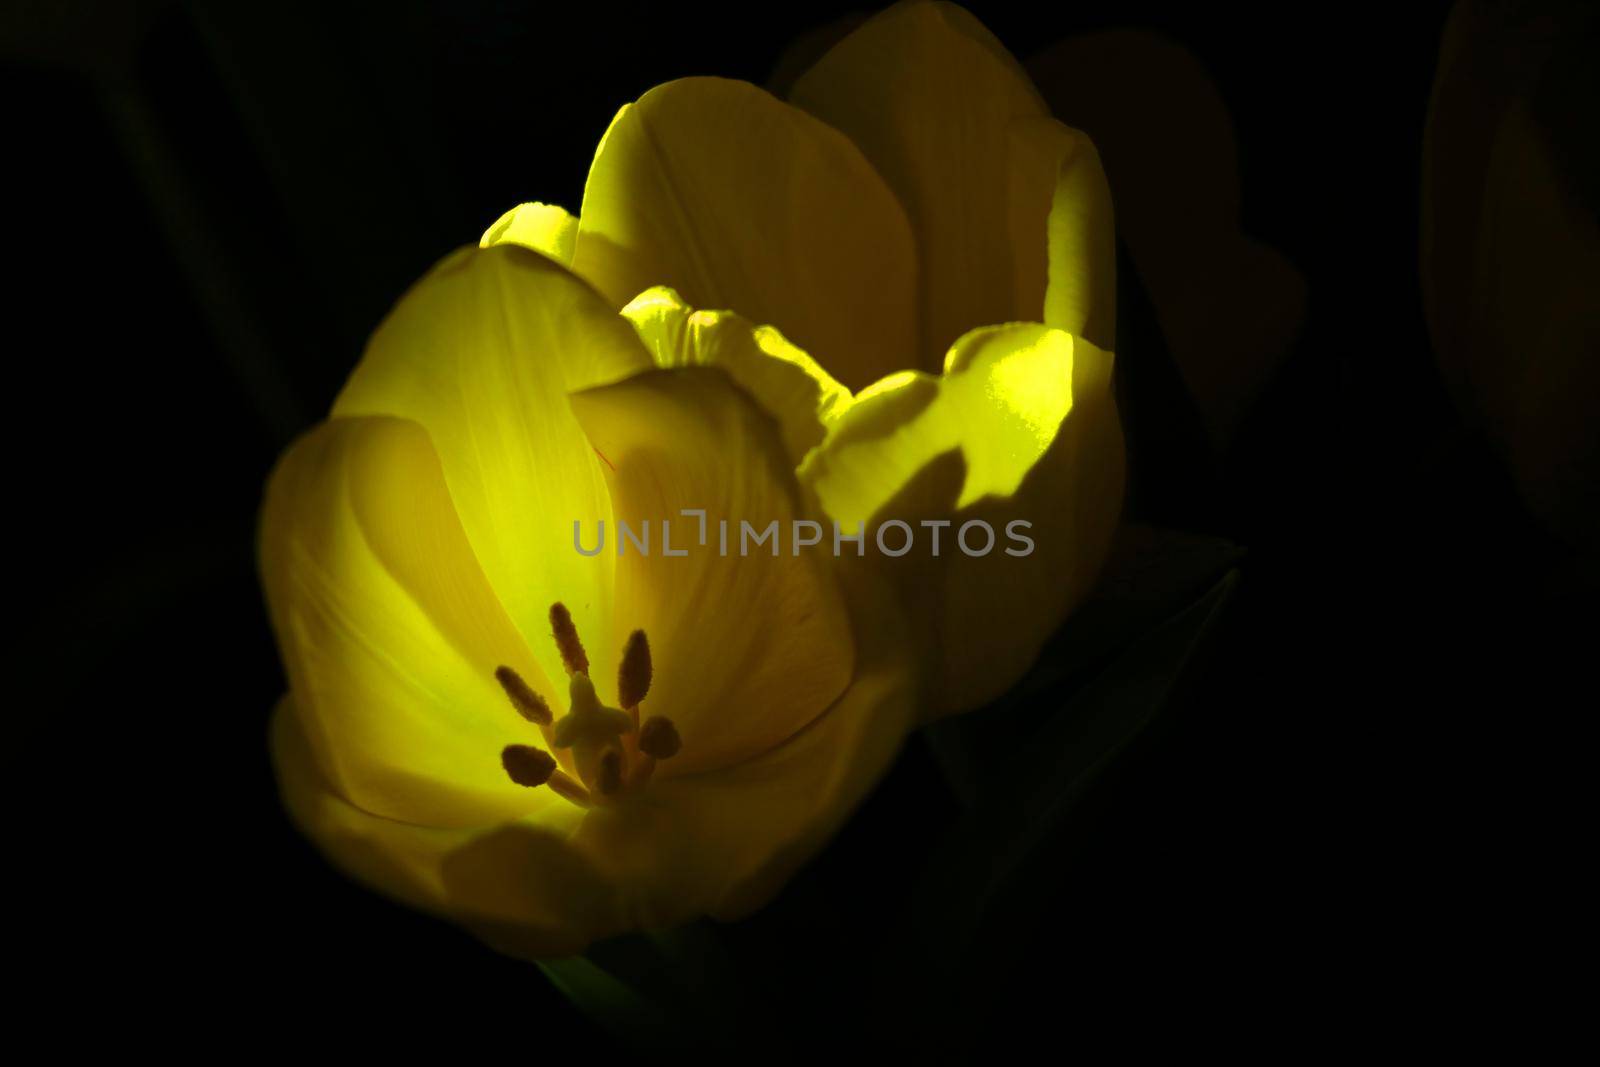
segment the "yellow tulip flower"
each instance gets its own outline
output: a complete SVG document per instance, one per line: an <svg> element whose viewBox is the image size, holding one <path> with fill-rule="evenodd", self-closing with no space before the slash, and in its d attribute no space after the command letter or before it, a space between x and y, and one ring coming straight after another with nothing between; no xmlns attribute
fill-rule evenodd
<svg viewBox="0 0 1600 1067"><path fill-rule="evenodd" d="M573 953L595 938L710 915L737 917L763 902L843 818L887 764L914 718L917 678L899 617L883 594L857 582L842 592L829 559L816 550L739 558L574 552L572 523L641 523L686 508L791 521L806 508L790 459L772 423L721 370L657 370L634 331L589 286L549 259L508 246L458 251L425 276L380 327L328 419L290 448L269 481L260 540L263 578L291 689L274 717L273 744L282 792L294 820L343 869L409 903L459 920L505 950L538 957Z"/></svg>
<svg viewBox="0 0 1600 1067"><path fill-rule="evenodd" d="M503 950L538 958L573 953L598 937L758 908L826 839L879 776L918 717L973 706L1009 688L1095 575L1120 508L1124 457L1110 382L1112 264L1108 199L1092 145L1049 119L1015 64L969 15L943 4L892 8L835 48L796 84L790 104L745 83L696 78L660 87L620 113L599 148L578 219L547 205L523 205L425 275L381 325L327 420L293 445L269 481L260 554L268 604L291 686L273 718L273 750L284 800L296 822L341 869L409 904L457 920ZM621 534L684 516L868 529L890 518L944 535L943 553L872 550L836 558L826 539L729 557L702 551L626 550ZM966 552L966 525L1006 526L1026 522L1030 553ZM610 527L616 551L585 551L578 534ZM672 531L694 547L690 521Z"/></svg>
<svg viewBox="0 0 1600 1067"><path fill-rule="evenodd" d="M662 332L667 305L734 309L746 320L774 325L790 343L776 368L758 369L761 354L716 344L684 361L734 361L738 378L784 425L816 427L815 449L796 457L802 481L848 531L890 518L943 531L943 552L887 560L881 552L851 570L876 569L897 585L937 674L929 715L971 709L1004 693L1032 663L1045 639L1087 591L1103 562L1120 513L1124 480L1123 442L1111 388L1115 271L1111 200L1097 153L1086 137L1054 120L1022 69L969 13L949 3L904 3L868 20L796 80L787 103L746 82L694 77L657 87L617 114L596 153L578 219L542 203L515 208L491 228L484 241L521 243L567 263L635 321ZM955 540L964 524L982 520L997 529L1024 520L1036 549L1026 558L966 554Z"/></svg>

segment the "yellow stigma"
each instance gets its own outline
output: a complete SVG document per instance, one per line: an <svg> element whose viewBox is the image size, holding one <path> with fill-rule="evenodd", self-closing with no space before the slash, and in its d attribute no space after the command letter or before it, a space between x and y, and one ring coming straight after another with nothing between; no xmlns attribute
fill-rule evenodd
<svg viewBox="0 0 1600 1067"><path fill-rule="evenodd" d="M546 701L510 666L499 666L494 675L517 712L540 728L550 749L557 750L561 758L528 745L507 745L502 752L502 763L513 782L530 787L546 785L576 804L605 803L645 783L653 773L656 762L674 756L682 745L674 724L664 716L651 716L640 725L639 706L649 692L653 669L648 641L642 629L631 633L623 649L616 682L620 708L603 705L588 674L589 662L569 611L558 602L549 610L553 636L569 677L568 712L555 719ZM576 775L576 781L560 768L564 766Z"/></svg>
<svg viewBox="0 0 1600 1067"><path fill-rule="evenodd" d="M618 709L602 705L588 676L583 673L574 673L570 680L570 711L554 723L551 742L556 748L576 748L586 745L603 745L635 730L632 716Z"/></svg>

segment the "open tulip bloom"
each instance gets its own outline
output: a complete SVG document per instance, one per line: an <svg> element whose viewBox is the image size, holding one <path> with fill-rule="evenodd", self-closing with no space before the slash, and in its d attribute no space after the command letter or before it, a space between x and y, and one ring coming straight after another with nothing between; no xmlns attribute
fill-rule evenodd
<svg viewBox="0 0 1600 1067"><path fill-rule="evenodd" d="M781 100L748 83L699 77L661 85L618 113L597 150L578 218L550 205L523 204L429 271L381 325L326 420L292 445L269 480L262 523L260 566L290 688L273 717L272 742L281 791L295 823L345 872L411 905L457 920L503 950L537 958L575 953L599 937L757 909L823 844L871 788L918 722L985 704L1012 686L1095 579L1121 509L1124 449L1111 390L1114 260L1109 194L1093 145L1051 118L1021 69L985 29L959 7L918 3L888 9L826 53ZM776 539L738 545L776 522Z"/></svg>

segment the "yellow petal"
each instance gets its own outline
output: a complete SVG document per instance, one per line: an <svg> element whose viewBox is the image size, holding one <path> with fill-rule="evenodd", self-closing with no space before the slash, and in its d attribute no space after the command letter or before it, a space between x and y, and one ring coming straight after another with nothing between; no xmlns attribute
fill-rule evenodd
<svg viewBox="0 0 1600 1067"><path fill-rule="evenodd" d="M323 773L349 801L375 814L439 825L468 825L517 815L548 804L547 798L511 784L499 764L500 749L512 741L539 742L509 704L494 678L496 666L510 665L547 696L553 695L477 564L446 491L443 472L424 431L414 422L391 418L332 419L297 441L277 466L268 487L261 528L261 565L272 620L304 729Z"/></svg>
<svg viewBox="0 0 1600 1067"><path fill-rule="evenodd" d="M693 307L735 310L753 322L771 324L854 389L910 362L916 349L915 257L905 212L855 146L836 131L746 82L693 77L658 87L618 113L598 150L585 189L574 267L620 307L650 286L669 285Z"/></svg>
<svg viewBox="0 0 1600 1067"><path fill-rule="evenodd" d="M790 100L851 137L907 207L919 250L924 354L917 364L933 370L935 358L967 330L983 324L1042 318L1047 221L1063 155L1022 150L1013 144L1013 123L1043 119L1048 113L1025 75L999 42L968 13L950 4L899 4L878 15L833 48L794 84ZM1037 229L1018 236L1016 217L1036 216ZM1025 180L1012 178L1013 167L1028 164L1039 169ZM1063 196L1087 204L1084 191L1071 181Z"/></svg>
<svg viewBox="0 0 1600 1067"><path fill-rule="evenodd" d="M579 222L561 207L537 202L529 202L517 206L506 212L487 229L480 240L480 246L485 248L500 244L515 244L537 252L567 267L571 266Z"/></svg>
<svg viewBox="0 0 1600 1067"><path fill-rule="evenodd" d="M1074 355L1081 342L1063 332L1031 323L973 330L948 352L946 374L939 378L915 371L896 375L863 392L826 443L803 467L801 477L815 490L829 515L851 526L867 520L934 458L952 450L962 452L966 473L955 507L964 506L986 495L1010 495L1049 446L1073 404Z"/></svg>
<svg viewBox="0 0 1600 1067"><path fill-rule="evenodd" d="M800 471L830 516L850 528L864 521L871 541L878 523L894 518L913 526L913 552L895 559L874 553L870 562L894 578L915 615L924 619L939 675L934 695L943 711L966 710L1003 693L1029 667L1043 642L1084 595L1104 560L1120 511L1124 473L1123 443L1111 389L1112 357L1083 340L1040 325L1016 325L973 330L950 350L944 377L904 374L861 396ZM960 547L959 530L965 523L987 523L996 539L986 554L970 555ZM950 520L933 558L933 528L918 527L922 521ZM968 547L980 554L987 543L982 526L974 526ZM1016 531L1033 543L1031 551L1007 529L1014 520L1032 524ZM892 531L887 544L899 548L905 534Z"/></svg>
<svg viewBox="0 0 1600 1067"><path fill-rule="evenodd" d="M1094 144L1082 133L1051 119L1022 119L1011 125L1010 237L1017 265L1016 284L1022 313L1042 306L1042 315L1029 312L1026 316L1083 338L1108 352L1115 347L1115 309L1116 273L1114 220L1109 186Z"/></svg>
<svg viewBox="0 0 1600 1067"><path fill-rule="evenodd" d="M556 599L568 604L600 677L614 672L617 652L610 622L612 562L609 556L584 557L573 551L573 522L589 527L611 516L602 465L572 414L566 397L571 391L614 381L650 367L650 359L632 330L588 285L548 259L511 244L455 252L413 288L374 334L364 357L335 406L336 415L389 414L413 419L428 430L466 533L487 577L548 677L564 677L550 634L547 610Z"/></svg>
<svg viewBox="0 0 1600 1067"><path fill-rule="evenodd" d="M797 465L808 451L822 440L827 428L851 402L850 393L798 347L788 342L774 326L756 327L734 312L694 311L672 289L658 287L643 293L622 310L660 367L719 366L778 423L791 462Z"/></svg>
<svg viewBox="0 0 1600 1067"><path fill-rule="evenodd" d="M614 806L582 812L575 808L479 829L433 830L374 816L347 803L321 777L289 700L282 703L273 718L273 753L281 794L293 820L334 864L352 877L413 907L457 920L503 951L527 957L555 957L580 953L590 941L637 929L669 926L707 914L734 919L762 904L825 843L886 769L917 714L915 678L903 621L881 592L871 594L865 585L851 593L858 627L864 634L856 681L831 709L788 742L753 761L717 773L658 780Z"/></svg>
<svg viewBox="0 0 1600 1067"><path fill-rule="evenodd" d="M286 697L274 712L271 727L272 758L282 800L293 822L337 868L354 879L411 907L485 930L515 932L519 949L529 956L559 956L580 952L591 938L623 930L627 925L615 893L609 893L582 856L565 843L583 811L543 790L522 790L526 795L551 797L548 809L522 823L495 822L452 829L424 826L376 815L350 803L327 780L292 697ZM508 824L522 827L513 838L504 836Z"/></svg>
<svg viewBox="0 0 1600 1067"><path fill-rule="evenodd" d="M595 446L612 464L607 470L615 516L637 535L649 524L649 555L613 533L604 553L618 549L616 623L620 632L645 629L656 668L641 715L663 714L677 724L682 751L656 771L667 775L719 768L769 749L802 728L832 702L849 682L854 652L849 620L829 560L814 548L794 552L793 521L804 516L793 468L772 423L722 371L710 368L683 368L640 375L622 383L573 395L573 407ZM700 517L682 515L685 508L704 511L703 539Z"/></svg>

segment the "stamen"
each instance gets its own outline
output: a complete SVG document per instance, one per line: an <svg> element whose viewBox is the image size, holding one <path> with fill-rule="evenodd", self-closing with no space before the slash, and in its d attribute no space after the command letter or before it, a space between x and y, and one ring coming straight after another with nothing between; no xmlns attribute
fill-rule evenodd
<svg viewBox="0 0 1600 1067"><path fill-rule="evenodd" d="M657 715L646 720L640 729L637 743L641 752L656 759L667 759L675 755L681 747L681 739L673 723L666 717Z"/></svg>
<svg viewBox="0 0 1600 1067"><path fill-rule="evenodd" d="M627 709L637 707L648 693L652 677L652 663L649 645L644 630L634 630L625 645L618 671L618 696L621 707Z"/></svg>
<svg viewBox="0 0 1600 1067"><path fill-rule="evenodd" d="M557 768L556 760L547 752L527 745L507 745L502 752L502 763L512 782L527 787L538 787L549 781Z"/></svg>
<svg viewBox="0 0 1600 1067"><path fill-rule="evenodd" d="M644 784L653 774L657 761L675 756L682 742L674 724L664 716L653 716L640 725L639 704L647 697L653 678L652 654L644 630L632 631L624 645L618 668L618 694L622 709L603 705L588 674L590 664L567 606L556 601L549 610L553 636L569 677L568 711L555 718L547 701L510 665L500 665L494 675L514 707L527 720L545 728L549 747L563 751L574 773L563 772L550 752L527 745L508 745L502 751L502 763L511 780L526 787L548 786L551 791L583 808Z"/></svg>
<svg viewBox="0 0 1600 1067"><path fill-rule="evenodd" d="M606 750L600 757L595 783L596 789L603 795L609 796L618 792L622 785L622 753L615 748Z"/></svg>
<svg viewBox="0 0 1600 1067"><path fill-rule="evenodd" d="M591 806L592 798L586 788L563 771L557 769L548 781L548 787L553 791L564 798L581 807Z"/></svg>
<svg viewBox="0 0 1600 1067"><path fill-rule="evenodd" d="M558 601L550 609L550 618L556 643L567 673L588 673L589 662L568 609Z"/></svg>
<svg viewBox="0 0 1600 1067"><path fill-rule="evenodd" d="M546 726L552 722L553 717L548 705L526 682L512 667L502 665L496 669L495 676L515 708L527 720L537 725Z"/></svg>

